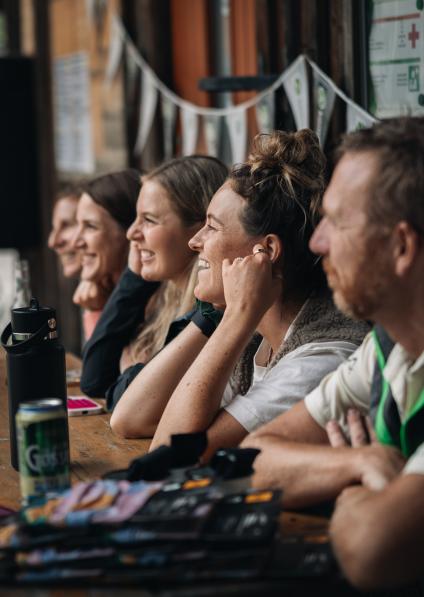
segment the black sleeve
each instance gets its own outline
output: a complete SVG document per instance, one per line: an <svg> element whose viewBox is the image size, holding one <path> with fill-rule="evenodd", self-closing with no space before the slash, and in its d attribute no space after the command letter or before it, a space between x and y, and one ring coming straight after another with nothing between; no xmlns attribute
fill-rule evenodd
<svg viewBox="0 0 424 597"><path fill-rule="evenodd" d="M191 320L200 330L207 338L210 338L216 328L216 323L211 320L203 315L200 309L197 309L194 313Z"/></svg>
<svg viewBox="0 0 424 597"><path fill-rule="evenodd" d="M105 395L107 400L106 402L108 411L113 410L127 388L144 366L141 362L128 368L116 379L106 391ZM171 341L189 324L194 311L194 310L171 322L165 342L165 345Z"/></svg>
<svg viewBox="0 0 424 597"><path fill-rule="evenodd" d="M154 282L147 282L127 268L124 272L106 304L101 316L91 337L83 349L83 363L81 381L80 385L83 392L92 397L104 397L107 389L120 375L119 362L123 349L129 342L139 325L144 321L147 302L161 284Z"/></svg>
<svg viewBox="0 0 424 597"><path fill-rule="evenodd" d="M105 395L106 397L106 404L108 412L113 410L125 391L133 380L138 374L144 366L141 362L126 369L115 381L107 390Z"/></svg>

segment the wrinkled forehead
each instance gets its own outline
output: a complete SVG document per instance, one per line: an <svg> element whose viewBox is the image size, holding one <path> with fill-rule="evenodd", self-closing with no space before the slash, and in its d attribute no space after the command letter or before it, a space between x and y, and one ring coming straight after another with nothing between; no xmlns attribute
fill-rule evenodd
<svg viewBox="0 0 424 597"><path fill-rule="evenodd" d="M329 215L349 214L353 215L359 212L366 213L374 191L379 164L378 157L374 152L346 152L336 166L327 189L324 195L323 204L324 212Z"/></svg>

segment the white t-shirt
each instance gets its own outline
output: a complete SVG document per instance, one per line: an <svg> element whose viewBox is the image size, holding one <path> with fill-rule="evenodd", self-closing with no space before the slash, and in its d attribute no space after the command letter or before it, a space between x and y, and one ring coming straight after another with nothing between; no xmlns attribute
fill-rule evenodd
<svg viewBox="0 0 424 597"><path fill-rule="evenodd" d="M351 342L343 341L327 341L321 342L307 343L290 352L282 358L271 368L256 365L256 357L261 347L257 351L254 361L253 383L245 395L235 395L229 383L226 388L220 405L230 414L249 432L270 421L278 416L302 399L314 388L318 385L323 377L335 369L356 350L357 346Z"/></svg>
<svg viewBox="0 0 424 597"><path fill-rule="evenodd" d="M371 386L376 360L376 355L374 341L369 333L362 344L348 360L339 366L337 370L323 378L319 386L305 397L305 405L308 411L318 424L323 427L331 420L337 420L348 438L347 413L350 408L355 408L364 414L368 414L370 406L371 394ZM395 344L388 358L383 373L385 379L389 382L396 405L402 422L417 402L424 387L424 352L415 360L410 357L401 345ZM404 473L419 473L424 474L424 445L421 445L411 457L404 469Z"/></svg>

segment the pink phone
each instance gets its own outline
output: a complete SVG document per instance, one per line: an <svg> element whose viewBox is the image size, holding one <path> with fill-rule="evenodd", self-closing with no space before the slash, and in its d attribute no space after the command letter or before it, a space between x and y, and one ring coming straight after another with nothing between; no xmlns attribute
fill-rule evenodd
<svg viewBox="0 0 424 597"><path fill-rule="evenodd" d="M93 400L85 396L68 396L67 401L67 405L68 415L71 416L89 415L96 414L103 412L103 407Z"/></svg>

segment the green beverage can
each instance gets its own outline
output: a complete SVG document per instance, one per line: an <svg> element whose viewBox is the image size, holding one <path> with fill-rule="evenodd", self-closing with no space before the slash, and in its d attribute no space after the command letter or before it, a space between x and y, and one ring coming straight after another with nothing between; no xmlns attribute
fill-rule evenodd
<svg viewBox="0 0 424 597"><path fill-rule="evenodd" d="M44 496L49 493L64 490L70 486L69 440L68 433L67 414L60 399L50 398L20 404L16 417L16 422L19 464L21 494L24 504L28 504L35 499Z"/></svg>

